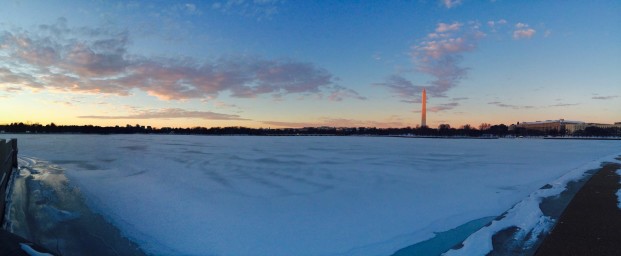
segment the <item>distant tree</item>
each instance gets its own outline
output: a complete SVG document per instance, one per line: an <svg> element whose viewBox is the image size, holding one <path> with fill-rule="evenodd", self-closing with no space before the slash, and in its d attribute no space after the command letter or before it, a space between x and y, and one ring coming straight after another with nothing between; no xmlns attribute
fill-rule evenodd
<svg viewBox="0 0 621 256"><path fill-rule="evenodd" d="M481 123L479 126L479 130L484 131L484 130L488 130L491 126L491 124L487 123Z"/></svg>
<svg viewBox="0 0 621 256"><path fill-rule="evenodd" d="M615 134L616 132L615 128L602 128L594 126L589 126L584 129L584 135L589 136L611 136Z"/></svg>
<svg viewBox="0 0 621 256"><path fill-rule="evenodd" d="M440 124L438 127L438 134L442 136L448 136L452 135L452 130L449 124Z"/></svg>
<svg viewBox="0 0 621 256"><path fill-rule="evenodd" d="M508 133L508 128L506 125L502 124L498 125L493 125L486 131L494 135L503 137L507 135Z"/></svg>
<svg viewBox="0 0 621 256"><path fill-rule="evenodd" d="M438 127L439 130L447 130L451 128L449 124L440 124Z"/></svg>

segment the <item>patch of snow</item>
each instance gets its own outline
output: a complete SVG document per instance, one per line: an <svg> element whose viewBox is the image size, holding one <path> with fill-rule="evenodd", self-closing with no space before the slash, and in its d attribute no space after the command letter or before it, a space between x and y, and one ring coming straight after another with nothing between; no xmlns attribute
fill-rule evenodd
<svg viewBox="0 0 621 256"><path fill-rule="evenodd" d="M554 221L549 217L544 215L539 207L541 201L545 198L558 195L564 191L568 183L579 179L584 175L586 171L595 169L601 167L601 163L613 161L618 155L615 154L590 162L572 170L558 179L550 183L551 186L539 189L530 194L528 197L518 203L509 210L503 218L492 221L491 225L485 227L474 233L463 242L463 247L457 249L453 249L443 254L446 256L469 255L485 255L492 251L492 236L501 231L510 227L516 227L519 229L515 239L522 241L530 232L531 237L526 241L525 246L532 246L540 234L547 232L553 227Z"/></svg>
<svg viewBox="0 0 621 256"><path fill-rule="evenodd" d="M214 255L389 255L397 250L433 237L435 233L450 230L474 219L499 215L511 208L503 221L492 223L487 236L474 234L488 240L493 229L514 225L543 232L550 220L543 218L537 206L541 196L562 191L561 184L552 184L550 191L537 190L551 181L563 182L568 175L582 175L584 164L599 161L602 156L621 153L617 141L510 140L445 140L371 137L252 137L117 135L98 136L86 135L14 135L18 140L21 155L43 159L62 167L72 184L78 186L92 208L103 215L149 254Z"/></svg>

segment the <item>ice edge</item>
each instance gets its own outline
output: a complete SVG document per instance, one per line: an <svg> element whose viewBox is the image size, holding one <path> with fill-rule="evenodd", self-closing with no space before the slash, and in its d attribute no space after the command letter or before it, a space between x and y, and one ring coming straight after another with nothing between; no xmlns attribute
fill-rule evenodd
<svg viewBox="0 0 621 256"><path fill-rule="evenodd" d="M530 238L527 244L532 244L539 234L546 232L553 226L554 220L547 216L546 217L538 206L544 198L560 195L566 189L566 185L571 181L575 181L582 177L587 171L600 168L603 163L608 162L612 162L621 163L619 159L619 153L601 158L597 160L584 164L570 171L554 181L549 183L550 187L542 188L535 191L526 198L515 205L500 218L491 222L489 225L477 231L471 235L462 243L463 247L456 249L452 249L442 254L446 256L465 255L485 255L493 250L492 241L493 235L504 229L511 227L516 227L520 229L517 234L518 238L524 239L528 233L532 233ZM618 207L621 208L621 190L617 191ZM621 176L621 169L616 172Z"/></svg>

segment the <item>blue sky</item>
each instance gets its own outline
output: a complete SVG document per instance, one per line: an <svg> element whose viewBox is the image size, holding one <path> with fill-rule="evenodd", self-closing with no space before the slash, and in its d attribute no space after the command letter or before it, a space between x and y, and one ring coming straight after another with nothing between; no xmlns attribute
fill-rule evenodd
<svg viewBox="0 0 621 256"><path fill-rule="evenodd" d="M621 37L618 27L621 22L621 1L448 1L306 1L230 0L221 1L8 1L0 12L0 123L18 122L109 125L140 124L158 126L244 126L255 127L352 126L400 127L419 125L420 93L424 87L429 93L427 123L434 127L444 122L456 126L486 122L496 124L561 118L602 123L621 122Z"/></svg>

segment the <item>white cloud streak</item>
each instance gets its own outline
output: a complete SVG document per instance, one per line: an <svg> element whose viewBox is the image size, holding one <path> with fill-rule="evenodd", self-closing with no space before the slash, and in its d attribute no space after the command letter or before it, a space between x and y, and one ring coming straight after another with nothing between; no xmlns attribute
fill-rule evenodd
<svg viewBox="0 0 621 256"><path fill-rule="evenodd" d="M620 97L617 95L611 95L607 96L593 96L592 99L601 100L607 100L614 99Z"/></svg>
<svg viewBox="0 0 621 256"><path fill-rule="evenodd" d="M108 116L99 116L95 115L89 116L78 116L78 118L91 119L162 119L185 118L191 118L211 120L249 120L240 117L239 115L234 115L217 113L209 111L190 111L177 108L165 108L167 109L152 110L148 110L140 111L137 113L128 115Z"/></svg>
<svg viewBox="0 0 621 256"><path fill-rule="evenodd" d="M535 106L525 105L524 106L514 105L507 104L496 101L497 102L489 102L488 104L497 106L498 107L516 109L531 109L535 108Z"/></svg>
<svg viewBox="0 0 621 256"><path fill-rule="evenodd" d="M440 3L445 7L451 9L449 8L453 8L461 4L462 4L462 0L440 0Z"/></svg>

